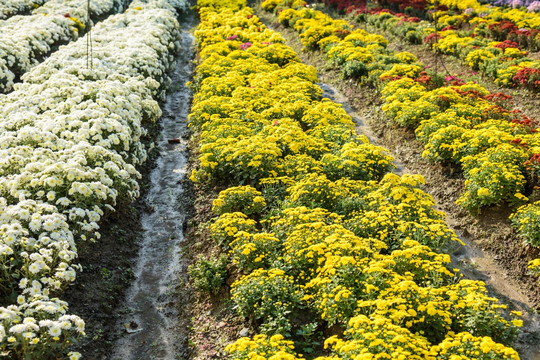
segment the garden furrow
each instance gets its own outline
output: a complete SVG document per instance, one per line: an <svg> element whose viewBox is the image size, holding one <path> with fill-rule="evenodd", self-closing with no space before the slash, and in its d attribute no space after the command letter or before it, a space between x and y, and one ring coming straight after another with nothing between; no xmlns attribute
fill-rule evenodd
<svg viewBox="0 0 540 360"><path fill-rule="evenodd" d="M125 301L119 305L117 311L128 308L129 314L120 317L117 328L125 334L113 345L111 360L132 360L158 358L164 360L187 359L189 352L187 337L189 318L178 309L188 307L187 294L180 287L183 280L181 275L188 269L183 256L184 240L183 227L187 220L187 208L189 204L189 188L186 188L187 176L187 151L186 147L188 135L187 120L191 97L190 89L185 85L192 78L193 36L189 31L193 24L184 20L182 35L180 42L182 51L177 60L177 67L171 74L172 90L168 93L165 101L162 105L163 113L160 122L162 128L157 142L158 150L155 168L151 170L145 204L150 208L141 215L142 233L138 258L135 265L135 278L127 292ZM171 143L170 139L178 139Z"/></svg>

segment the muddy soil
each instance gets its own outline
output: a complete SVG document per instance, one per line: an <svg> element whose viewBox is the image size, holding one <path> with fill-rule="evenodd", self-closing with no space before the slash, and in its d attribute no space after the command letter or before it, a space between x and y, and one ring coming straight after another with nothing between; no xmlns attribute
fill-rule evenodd
<svg viewBox="0 0 540 360"><path fill-rule="evenodd" d="M123 307L129 310L117 321L117 331L124 332L114 346L113 352L110 358L117 360L161 359L168 360L189 358L189 347L187 343L187 334L189 327L189 313L190 293L184 290L187 261L184 255L184 227L191 204L190 183L187 177L187 157L186 146L188 137L187 118L190 107L191 93L185 82L191 80L193 51L193 36L188 30L193 27L194 18L183 22L184 29L182 33L181 46L182 50L176 68L171 76L173 85L163 106L162 129L158 142L159 152L155 167L150 174L150 182L146 200L149 210L141 214L142 230L139 255L134 269L135 279L128 290ZM171 143L170 139L177 139Z"/></svg>
<svg viewBox="0 0 540 360"><path fill-rule="evenodd" d="M530 275L527 266L528 261L539 256L539 250L523 244L522 240L518 239L509 224L508 217L512 210L505 206L495 207L487 209L478 217L473 217L454 203L464 187L464 181L458 170L442 166L422 159L423 145L416 140L413 130L400 127L390 121L380 110L381 102L377 89L358 86L354 81L342 79L340 70L328 64L322 52L303 52L301 42L295 32L280 25L274 16L264 12L258 7L256 13L265 23L285 37L288 45L298 52L303 62L316 67L326 96L344 104L344 108L349 112L357 123L359 132L367 135L373 143L385 147L396 158L397 172L417 173L423 175L426 180L425 191L434 197L441 211L446 212L448 225L455 231L466 245L457 247L453 253L454 265L459 267L466 277L484 281L491 295L497 297L509 305L509 309L522 310L524 323L520 337L515 346L524 360L540 360L540 322L537 313L540 309L540 288L537 278ZM392 42L389 46L398 46ZM523 108L528 109L524 103Z"/></svg>
<svg viewBox="0 0 540 360"><path fill-rule="evenodd" d="M190 14L179 21L182 25L182 49L175 69L170 75L173 83L162 106L163 115L158 125L151 129L145 143L155 143L156 147L146 165L138 170L144 175L141 181L141 197L138 201L118 207L118 211L107 216L101 224L102 239L96 244L83 244L79 250L79 258L84 270L66 295L71 311L85 319L87 336L80 341L73 350L80 351L85 359L168 359L189 359L188 333L190 326L190 307L191 291L186 287L184 245L184 231L186 223L192 212L193 189L187 175L187 161L189 153L186 145L189 137L187 121L191 100L191 93L185 84L192 77L193 37L190 31L196 24L195 14ZM170 144L168 139L177 139Z"/></svg>
<svg viewBox="0 0 540 360"><path fill-rule="evenodd" d="M230 286L238 277L233 267L229 265L227 282L221 289L220 294L212 295L198 292L190 286L189 291L193 292L193 300L191 304L191 327L189 335L189 343L191 347L191 360L227 359L227 355L224 350L226 345L233 342L241 336L254 335L252 331L242 317L238 315L230 298ZM194 188L193 216L188 222L185 236L187 240L186 256L192 265L198 258L216 258L222 253L222 249L212 240L209 230L209 225L216 215L211 211L213 200L218 197L219 192L227 188L223 186L213 186L203 183L195 183ZM198 154L199 134L194 133L187 144L191 155L188 167L188 173L199 167Z"/></svg>

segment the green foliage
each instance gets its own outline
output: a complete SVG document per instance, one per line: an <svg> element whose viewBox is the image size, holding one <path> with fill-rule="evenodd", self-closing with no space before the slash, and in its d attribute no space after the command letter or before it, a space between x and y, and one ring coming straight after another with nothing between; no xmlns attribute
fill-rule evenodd
<svg viewBox="0 0 540 360"><path fill-rule="evenodd" d="M200 292L215 295L219 292L227 277L227 266L228 260L226 256L222 255L217 259L207 258L201 257L196 260L196 262L188 267L188 273L192 281L193 286Z"/></svg>

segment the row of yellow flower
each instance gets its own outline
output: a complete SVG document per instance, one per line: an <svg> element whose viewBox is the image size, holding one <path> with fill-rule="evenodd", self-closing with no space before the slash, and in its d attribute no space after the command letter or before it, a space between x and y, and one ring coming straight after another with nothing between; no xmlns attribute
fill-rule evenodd
<svg viewBox="0 0 540 360"><path fill-rule="evenodd" d="M494 78L495 84L507 87L522 87L535 91L540 90L540 61L527 58L528 53L519 48L528 45L536 50L540 45L539 32L524 32L502 37L498 24L474 14L461 14L455 15L448 12L440 15L437 21L439 31L435 35L435 28L431 22L410 18L402 14L394 15L388 12L381 12L365 17L364 13L353 14L352 18L358 21L366 21L389 32L413 44L424 42L445 54L454 56L460 59L475 71L480 71ZM503 40L507 37L513 40Z"/></svg>
<svg viewBox="0 0 540 360"><path fill-rule="evenodd" d="M433 359L437 358L519 359L518 353L503 344L511 343L521 323L517 313L510 314L511 320L504 320L504 306L487 296L484 283L461 279L457 271L451 269L449 256L438 251L459 240L444 222L444 214L434 210L434 200L421 190L423 178L417 175L398 176L390 173L393 161L382 148L371 145L364 137L355 134L352 120L339 105L322 98L315 70L300 63L296 54L284 44L281 36L265 27L249 7L238 9L238 1L206 1L200 9L201 23L195 34L201 58L192 87L196 90L190 122L200 133L200 168L191 175L195 181L232 185L215 199L213 210L219 217L211 226L211 235L229 254L243 276L232 285L232 297L239 314L259 322L261 335L240 339L227 347L232 359L302 359L289 335L302 330L306 342L313 344L317 341L306 329L322 329L333 324L348 328L342 336L325 339L328 356L318 360L377 358Z"/></svg>
<svg viewBox="0 0 540 360"><path fill-rule="evenodd" d="M479 14L481 14L484 21L499 21L504 20L512 22L519 28L540 29L540 14L535 12L531 12L518 8L514 8L512 9L482 4L476 0L428 0L429 3L433 4L442 5L452 9L469 12L473 11Z"/></svg>
<svg viewBox="0 0 540 360"><path fill-rule="evenodd" d="M386 40L380 36L367 33L360 29L352 31L350 26L341 20L334 20L319 11L304 8L298 3L295 8L281 9L278 1L263 3L267 10L280 10L279 19L285 25L294 26L306 46L324 48L330 61L341 67L346 77L359 77L361 82L373 83L380 79L389 79L381 93L385 102L383 109L388 116L402 125L416 128L417 138L425 144L423 156L434 161L455 163L463 169L466 180L465 190L457 203L474 213L479 212L481 207L498 204L503 200L512 205L520 204L528 200L524 194L526 183L524 162L540 152L540 139L530 119L521 119L518 113L499 107L500 94L491 94L479 85L470 83L427 90L429 76L423 75L422 64L417 63L415 57L408 53L394 53L386 49ZM530 216L539 212L540 205L536 203L518 211L513 217L513 224L525 241L535 246L540 243L540 234L535 228L540 222L539 216ZM314 33L327 34L327 36L315 38L305 35ZM352 72L351 69L363 69L363 72ZM333 34L342 34L343 40ZM325 27L326 33L318 29Z"/></svg>
<svg viewBox="0 0 540 360"><path fill-rule="evenodd" d="M279 21L295 28L306 46L319 47L325 51L329 60L345 69L353 67L366 69L361 78L389 80L382 91L384 102L383 111L399 124L416 128L418 139L425 143L424 157L441 162L454 162L463 168L467 180L465 191L457 202L472 212L478 212L482 206L493 205L505 201L515 205L528 200L523 194L526 182L523 163L540 151L540 139L527 123L509 123L515 116L512 112L497 106L494 102L486 100L490 95L488 91L479 85L470 83L459 86L442 87L430 90L420 83L423 65L418 63L412 54L391 52L385 48L386 42L381 36L370 34L361 29L351 30L351 26L342 20L335 20L319 11L296 6L299 9L288 8L279 13ZM275 1L262 4L266 10L274 10ZM342 34L342 40L337 34Z"/></svg>

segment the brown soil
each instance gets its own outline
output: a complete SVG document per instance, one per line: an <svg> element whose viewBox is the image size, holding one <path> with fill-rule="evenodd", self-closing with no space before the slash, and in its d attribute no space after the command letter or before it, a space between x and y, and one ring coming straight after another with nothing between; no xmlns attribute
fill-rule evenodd
<svg viewBox="0 0 540 360"><path fill-rule="evenodd" d="M448 224L467 245L455 250L453 255L455 264L460 266L465 276L486 282L489 291L514 309L521 310L524 314L524 325L522 334L516 346L523 359L540 359L540 325L536 314L540 309L540 288L537 277L531 276L527 267L528 261L538 257L539 250L526 245L516 236L507 218L513 210L504 205L485 209L479 217L472 216L455 204L464 186L464 179L457 170L422 159L423 145L416 140L413 130L398 126L385 116L380 109L381 101L377 89L358 86L353 80L344 80L339 70L327 62L322 52L303 52L299 38L293 30L281 26L272 15L262 11L259 6L256 12L263 22L282 34L293 49L298 52L302 61L317 68L321 82L332 86L342 94L352 108L367 124L374 137L369 136L373 143L387 148L403 167L402 171L420 174L426 178L426 184L424 190L434 197L440 209L446 213ZM540 100L528 93L513 97L517 108L521 108L529 116L539 118L537 111ZM431 54L429 50L422 47L408 47L387 36L391 48L409 51L428 64ZM450 71L464 71L463 66L454 62L453 66L446 64ZM492 85L482 82L491 91L500 91Z"/></svg>

